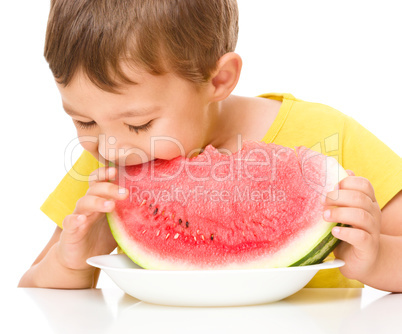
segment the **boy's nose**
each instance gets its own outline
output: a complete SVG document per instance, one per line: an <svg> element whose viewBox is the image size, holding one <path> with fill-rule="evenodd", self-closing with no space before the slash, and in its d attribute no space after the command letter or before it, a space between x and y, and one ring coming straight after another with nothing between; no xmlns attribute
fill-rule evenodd
<svg viewBox="0 0 402 334"><path fill-rule="evenodd" d="M115 163L117 158L118 158L116 150L117 151L118 150L117 145L117 140L115 137L111 136L107 136L103 134L101 134L100 136L99 134L98 147L98 152L101 157L106 160Z"/></svg>

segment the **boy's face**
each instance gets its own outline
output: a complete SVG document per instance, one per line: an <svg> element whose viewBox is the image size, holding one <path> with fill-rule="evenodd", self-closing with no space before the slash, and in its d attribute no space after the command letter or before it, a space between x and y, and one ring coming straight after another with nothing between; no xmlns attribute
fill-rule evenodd
<svg viewBox="0 0 402 334"><path fill-rule="evenodd" d="M214 121L211 117L214 113L209 112L211 105L208 98L208 88L204 87L197 90L193 84L172 74L156 76L143 71L130 73L130 78L138 84L125 86L120 90L121 94L108 93L95 86L84 74L78 73L67 87L57 84L61 95L64 109L72 118L77 130L81 145L102 163L106 164L110 161L118 165L132 165L146 162L156 158L165 159L171 159L180 155L189 157L193 155L210 142L213 130Z"/></svg>

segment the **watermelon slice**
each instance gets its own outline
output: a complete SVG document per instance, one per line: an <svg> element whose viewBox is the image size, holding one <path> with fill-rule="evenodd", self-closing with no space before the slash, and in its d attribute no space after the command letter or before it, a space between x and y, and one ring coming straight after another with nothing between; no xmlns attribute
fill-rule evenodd
<svg viewBox="0 0 402 334"><path fill-rule="evenodd" d="M303 147L291 148L255 141L245 142L242 149L231 155L224 154L210 145L197 157L189 158L180 157L170 160L154 160L143 164L119 168L115 182L128 189L131 195L125 200L116 202L116 209L107 215L111 231L121 249L136 263L144 268L165 270L226 269L271 268L314 264L321 262L331 252L339 241L331 235L331 229L337 224L324 221L321 200L347 174L334 158L323 155Z"/></svg>

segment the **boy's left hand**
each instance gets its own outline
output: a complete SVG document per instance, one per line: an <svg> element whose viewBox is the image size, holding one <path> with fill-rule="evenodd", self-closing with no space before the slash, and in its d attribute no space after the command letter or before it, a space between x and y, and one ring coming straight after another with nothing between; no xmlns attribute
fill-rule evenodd
<svg viewBox="0 0 402 334"><path fill-rule="evenodd" d="M345 266L340 268L342 274L347 277L352 279L363 280L374 269L379 250L380 236L381 210L376 200L374 190L371 184L366 178L355 176L353 172L348 170L349 176L342 180L338 183L339 189L328 193L323 204L328 207L324 214L324 219L329 222L336 222L348 225L350 227L339 227L337 226L332 229L332 234L342 241L334 251L336 257L345 261Z"/></svg>

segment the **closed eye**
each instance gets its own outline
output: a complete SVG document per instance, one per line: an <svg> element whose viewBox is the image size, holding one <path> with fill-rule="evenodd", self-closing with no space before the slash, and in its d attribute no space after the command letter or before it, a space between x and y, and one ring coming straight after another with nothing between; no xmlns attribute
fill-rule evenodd
<svg viewBox="0 0 402 334"><path fill-rule="evenodd" d="M147 123L139 126L127 125L130 131L135 132L138 134L140 131L144 131L144 132L148 130L151 126L152 120Z"/></svg>
<svg viewBox="0 0 402 334"><path fill-rule="evenodd" d="M83 122L78 120L74 120L74 122L79 128L84 129L88 129L93 127L96 126L96 122L94 121L87 122Z"/></svg>
<svg viewBox="0 0 402 334"><path fill-rule="evenodd" d="M135 132L138 134L141 131L148 131L151 126L152 120L147 123L139 126L127 125L130 131ZM92 128L96 126L96 121L84 122L78 120L74 120L74 122L79 128L84 129L88 129Z"/></svg>

